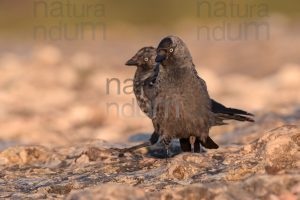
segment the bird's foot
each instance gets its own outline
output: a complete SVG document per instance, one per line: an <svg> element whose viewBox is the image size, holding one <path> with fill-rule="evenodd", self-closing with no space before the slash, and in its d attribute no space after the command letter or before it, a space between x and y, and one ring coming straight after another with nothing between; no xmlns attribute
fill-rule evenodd
<svg viewBox="0 0 300 200"><path fill-rule="evenodd" d="M189 141L190 139L191 148L191 152L194 153L195 152L195 148L194 144L195 146L196 137L194 136L190 136Z"/></svg>

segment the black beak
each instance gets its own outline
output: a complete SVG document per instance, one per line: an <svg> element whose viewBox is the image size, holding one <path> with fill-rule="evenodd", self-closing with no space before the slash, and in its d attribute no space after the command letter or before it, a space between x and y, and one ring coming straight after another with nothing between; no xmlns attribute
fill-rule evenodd
<svg viewBox="0 0 300 200"><path fill-rule="evenodd" d="M136 60L137 59L132 58L126 62L125 65L130 66L137 66L138 64Z"/></svg>
<svg viewBox="0 0 300 200"><path fill-rule="evenodd" d="M166 58L166 56L164 55L157 55L155 61L156 62L160 63L161 62L165 60Z"/></svg>
<svg viewBox="0 0 300 200"><path fill-rule="evenodd" d="M161 50L160 51L159 50L155 59L156 60L154 61L159 63L163 61L167 58L166 52L165 52Z"/></svg>

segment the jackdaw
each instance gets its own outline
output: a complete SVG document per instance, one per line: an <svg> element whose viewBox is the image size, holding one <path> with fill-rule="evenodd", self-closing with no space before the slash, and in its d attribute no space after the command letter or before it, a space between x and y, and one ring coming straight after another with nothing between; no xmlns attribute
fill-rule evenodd
<svg viewBox="0 0 300 200"><path fill-rule="evenodd" d="M182 147L188 140L191 144L192 152L199 141L205 147L217 148L218 147L209 137L209 131L212 126L225 124L224 120L229 119L233 119L243 121L253 121L253 119L241 115L253 115L237 109L228 109L224 106L210 99L205 82L198 74L193 63L191 55L186 45L179 37L173 36L168 36L161 40L157 49L157 55L155 61L159 63L159 73L156 79L157 93L154 102L154 121L159 125L160 129L158 133L162 139L167 149L170 142L173 138L181 138ZM220 113L213 113L213 107L221 110Z"/></svg>
<svg viewBox="0 0 300 200"><path fill-rule="evenodd" d="M153 119L153 102L158 93L158 89L155 83L156 79L158 75L158 68L155 61L156 53L156 49L153 47L144 47L137 52L131 59L126 62L126 65L133 66L137 67L134 78L134 85L133 89L139 106L142 111L151 119ZM241 110L232 108L228 108L212 99L211 100L212 108L212 112L220 117L219 123L213 125L220 125L225 124L223 120L231 119L241 121L252 121L252 119L242 115L253 115ZM189 139L183 138L180 139L180 143L182 151L191 151L200 152L200 143L207 148L219 148L209 137L207 142L205 144L197 138L192 137L191 140L195 139L194 144L195 142L194 148L192 148ZM130 151L140 148L148 146L156 143L159 139L159 135L158 131L159 125L154 123L156 120L152 120L155 129L151 137L149 142L143 143L139 145L134 146L125 150Z"/></svg>

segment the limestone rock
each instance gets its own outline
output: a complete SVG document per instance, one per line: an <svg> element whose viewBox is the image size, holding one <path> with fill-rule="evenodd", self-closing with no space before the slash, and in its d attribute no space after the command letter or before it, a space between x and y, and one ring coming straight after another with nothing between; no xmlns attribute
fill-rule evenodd
<svg viewBox="0 0 300 200"><path fill-rule="evenodd" d="M300 135L300 130L298 126L286 125L262 133L260 138L245 145L230 145L221 147L216 150L208 150L203 154L181 153L167 160L151 157L144 151L138 151L134 153L126 153L120 157L120 146L101 141L96 141L92 143L84 143L78 146L50 149L40 146L23 146L13 147L3 150L0 154L1 165L0 182L0 198L51 198L58 199L62 198L73 199L187 199L214 199L218 200L225 199L296 199L300 197L299 141Z"/></svg>

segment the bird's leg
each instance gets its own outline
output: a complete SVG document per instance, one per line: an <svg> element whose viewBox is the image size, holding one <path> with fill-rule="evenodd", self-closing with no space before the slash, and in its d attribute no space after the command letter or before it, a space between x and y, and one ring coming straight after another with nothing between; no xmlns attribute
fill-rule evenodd
<svg viewBox="0 0 300 200"><path fill-rule="evenodd" d="M194 153L194 146L196 139L196 137L194 136L190 136L189 138L191 146L191 152Z"/></svg>
<svg viewBox="0 0 300 200"><path fill-rule="evenodd" d="M166 163L168 161L169 155L169 145L167 145L166 148Z"/></svg>
<svg viewBox="0 0 300 200"><path fill-rule="evenodd" d="M200 142L200 153L199 151L200 155L203 151L203 147Z"/></svg>
<svg viewBox="0 0 300 200"><path fill-rule="evenodd" d="M171 140L169 138L163 138L162 142L163 142L166 152L166 161L169 157L170 146Z"/></svg>

